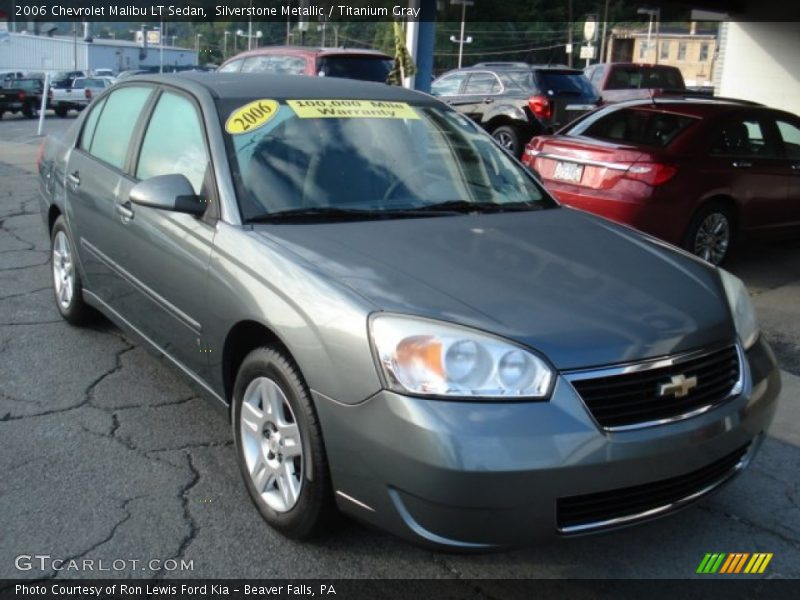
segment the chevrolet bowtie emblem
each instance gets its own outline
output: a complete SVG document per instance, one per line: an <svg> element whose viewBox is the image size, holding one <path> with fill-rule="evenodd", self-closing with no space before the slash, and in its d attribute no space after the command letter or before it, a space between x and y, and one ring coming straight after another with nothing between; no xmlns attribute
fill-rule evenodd
<svg viewBox="0 0 800 600"><path fill-rule="evenodd" d="M696 375L688 378L681 374L679 375L672 376L670 382L661 384L659 386L659 397L671 396L678 398L682 398L688 395L690 391L698 385L698 381Z"/></svg>

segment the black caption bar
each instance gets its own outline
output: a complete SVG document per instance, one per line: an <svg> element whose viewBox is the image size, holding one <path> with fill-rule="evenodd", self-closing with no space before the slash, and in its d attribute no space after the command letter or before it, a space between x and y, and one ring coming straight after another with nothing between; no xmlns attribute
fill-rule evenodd
<svg viewBox="0 0 800 600"><path fill-rule="evenodd" d="M447 0L174 0L0 0L0 19L5 18L8 22L45 21L114 21L137 22L180 21L212 21L239 22L251 19L257 22L306 20L312 22L324 21L341 22L361 21L426 20L433 18L440 22L454 22L462 19L462 6ZM469 22L568 22L570 13L567 0L540 1L536 0L473 0L463 16ZM800 21L800 3L781 0L708 0L698 3L707 8L711 7L726 19L746 21ZM685 0L660 0L661 18L664 22L690 20L691 1ZM612 16L615 21L641 21L637 3L615 4ZM582 22L586 14L598 12L599 0L572 0L572 13L574 22Z"/></svg>
<svg viewBox="0 0 800 600"><path fill-rule="evenodd" d="M407 599L466 600L561 600L569 598L606 598L618 600L647 598L653 600L664 598L723 598L730 600L761 599L780 600L800 597L800 581L775 579L657 580L414 580L402 579L380 580L142 580L65 580L54 581L0 580L0 600L15 599L67 600L108 599L142 600L156 598L172 600L267 600L272 598L284 600L330 599L343 600L403 600Z"/></svg>

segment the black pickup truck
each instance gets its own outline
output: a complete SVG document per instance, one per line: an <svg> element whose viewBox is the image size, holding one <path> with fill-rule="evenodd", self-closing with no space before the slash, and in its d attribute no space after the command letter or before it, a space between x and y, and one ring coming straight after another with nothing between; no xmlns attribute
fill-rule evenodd
<svg viewBox="0 0 800 600"><path fill-rule="evenodd" d="M2 87L0 87L0 119L6 112L13 113L21 112L26 118L33 118L38 116L42 100L43 86L42 80L33 78L21 78L19 79L12 79L4 81Z"/></svg>

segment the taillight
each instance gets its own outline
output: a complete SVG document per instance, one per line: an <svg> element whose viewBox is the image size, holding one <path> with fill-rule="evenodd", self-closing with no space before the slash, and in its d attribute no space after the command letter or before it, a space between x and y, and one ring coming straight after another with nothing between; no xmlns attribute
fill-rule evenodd
<svg viewBox="0 0 800 600"><path fill-rule="evenodd" d="M528 103L530 109L537 118L545 119L546 120L552 118L552 105L549 98L544 95L536 95L529 98Z"/></svg>
<svg viewBox="0 0 800 600"><path fill-rule="evenodd" d="M40 146L37 153L36 160L37 170L41 170L45 146L45 142L43 141L40 145Z"/></svg>
<svg viewBox="0 0 800 600"><path fill-rule="evenodd" d="M661 185L670 179L678 172L676 166L660 163L634 163L626 172L624 176L628 179L631 179L643 182L653 186Z"/></svg>
<svg viewBox="0 0 800 600"><path fill-rule="evenodd" d="M86 99L91 100L92 96L92 92L91 91L89 88L86 88L84 94Z"/></svg>
<svg viewBox="0 0 800 600"><path fill-rule="evenodd" d="M26 93L24 91L20 91L18 95L19 102L20 101L24 101L26 97Z"/></svg>

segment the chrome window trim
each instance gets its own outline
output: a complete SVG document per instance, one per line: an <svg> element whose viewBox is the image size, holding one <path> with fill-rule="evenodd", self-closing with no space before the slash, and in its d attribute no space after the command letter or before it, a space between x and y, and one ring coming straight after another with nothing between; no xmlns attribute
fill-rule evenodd
<svg viewBox="0 0 800 600"><path fill-rule="evenodd" d="M602 431L612 433L630 431L674 423L698 416L741 394L744 389L745 367L746 362L743 350L740 343L721 345L712 349L703 349L666 357L605 367L584 369L562 372L563 376L571 386L573 382L642 372L667 367L680 365L685 362L705 357L734 346L738 360L739 374L738 378L727 395L715 402L707 404L687 412L667 418L625 425L606 427L598 423L589 407L577 389L573 385L572 389L595 424Z"/></svg>
<svg viewBox="0 0 800 600"><path fill-rule="evenodd" d="M763 439L763 434L751 442L750 446L736 465L715 481L684 497L669 503L643 511L619 517L577 525L562 527L557 527L557 531L564 535L571 535L591 532L619 527L650 519L679 509L707 495L723 485L748 466Z"/></svg>

